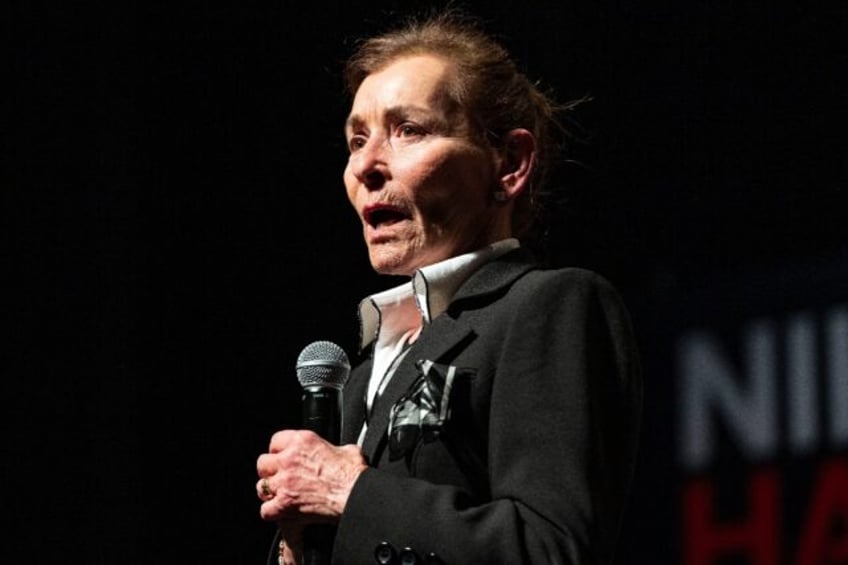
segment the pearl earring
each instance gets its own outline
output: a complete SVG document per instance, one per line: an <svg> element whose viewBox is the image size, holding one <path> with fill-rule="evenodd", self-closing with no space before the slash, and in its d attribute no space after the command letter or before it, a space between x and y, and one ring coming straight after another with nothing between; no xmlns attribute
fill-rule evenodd
<svg viewBox="0 0 848 565"><path fill-rule="evenodd" d="M497 202L505 202L507 199L507 195L505 191L495 191L494 194L494 200Z"/></svg>

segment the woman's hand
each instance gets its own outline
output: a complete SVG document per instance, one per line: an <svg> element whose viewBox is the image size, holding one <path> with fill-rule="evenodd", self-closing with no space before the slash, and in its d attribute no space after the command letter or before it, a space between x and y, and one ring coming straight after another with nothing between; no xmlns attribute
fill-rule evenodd
<svg viewBox="0 0 848 565"><path fill-rule="evenodd" d="M260 455L257 461L257 471L260 478L256 486L259 497L263 502L260 511L262 519L273 522L293 522L301 526L310 523L336 523L343 512L354 484L367 465L359 448L355 445L335 446L310 430L286 430L275 433L271 440L268 453Z"/></svg>

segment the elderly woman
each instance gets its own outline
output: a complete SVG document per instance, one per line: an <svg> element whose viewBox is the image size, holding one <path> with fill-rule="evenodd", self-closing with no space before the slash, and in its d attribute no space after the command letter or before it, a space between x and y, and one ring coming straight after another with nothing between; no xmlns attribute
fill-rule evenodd
<svg viewBox="0 0 848 565"><path fill-rule="evenodd" d="M334 445L308 429L278 431L257 462L261 518L280 524L280 563L311 562L304 552L303 531L320 523L333 529L324 549L327 561L337 564L401 563L492 564L609 563L613 556L637 451L642 389L637 350L626 309L614 289L601 276L582 269L544 269L521 242L532 234L548 167L556 158L557 106L518 70L507 52L470 20L450 13L407 22L402 27L360 43L345 69L353 104L344 128L350 155L343 177L348 197L360 220L372 267L380 274L409 276L407 283L364 299L360 306L362 345L372 353L353 371L345 389L341 446Z"/></svg>

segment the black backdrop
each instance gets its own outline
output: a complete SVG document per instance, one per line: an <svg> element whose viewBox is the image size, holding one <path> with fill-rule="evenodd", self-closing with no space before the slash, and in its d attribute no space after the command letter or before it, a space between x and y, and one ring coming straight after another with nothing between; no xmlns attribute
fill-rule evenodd
<svg viewBox="0 0 848 565"><path fill-rule="evenodd" d="M9 230L3 272L8 334L2 349L4 377L3 507L7 516L4 550L23 557L3 562L130 563L260 563L273 530L258 518L254 463L273 431L300 421L294 362L303 346L317 339L334 340L355 356L355 305L363 295L396 283L373 276L339 177L346 157L340 128L347 109L339 78L340 63L355 37L381 28L411 2L138 5L58 2L18 6L6 20L12 87L7 96L3 154L3 215ZM703 281L726 281L743 271L770 272L792 265L848 262L845 180L844 99L846 7L840 1L812 8L748 2L473 2L472 7L519 57L528 73L567 98L592 95L578 115L590 143L575 148L585 166L568 168L555 180L569 189L566 205L558 210L548 242L552 262L594 268L613 280L631 306L646 358L645 446L620 553L622 563L677 563L680 559L675 470L670 460L673 375L668 365L675 297L700 284L708 301L722 298Z"/></svg>

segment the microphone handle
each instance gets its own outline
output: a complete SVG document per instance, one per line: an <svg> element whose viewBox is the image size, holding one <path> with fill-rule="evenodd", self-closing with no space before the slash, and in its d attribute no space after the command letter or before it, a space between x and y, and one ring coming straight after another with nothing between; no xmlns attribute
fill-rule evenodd
<svg viewBox="0 0 848 565"><path fill-rule="evenodd" d="M342 398L340 390L329 387L310 387L305 390L302 398L303 420L303 428L313 431L334 445L340 445L341 427L341 406Z"/></svg>
<svg viewBox="0 0 848 565"><path fill-rule="evenodd" d="M303 535L303 549L302 551L303 565L330 565L332 558L332 550L336 532L336 527L333 525L312 525L305 527Z"/></svg>
<svg viewBox="0 0 848 565"><path fill-rule="evenodd" d="M303 428L313 431L334 445L340 445L341 427L341 408L342 396L340 390L330 387L310 387L305 389L302 400L303 412ZM332 551L336 530L335 525L312 525L304 528L303 551L303 565L331 565Z"/></svg>

